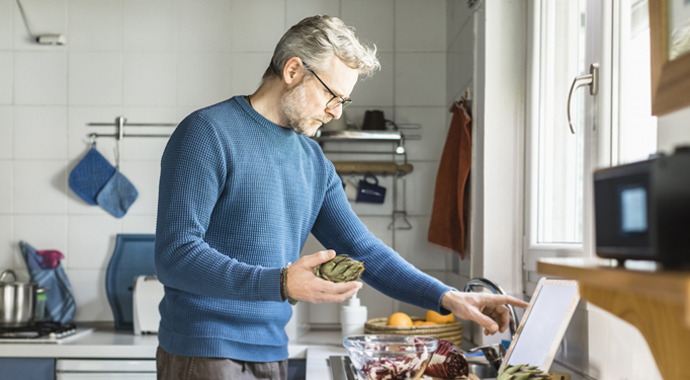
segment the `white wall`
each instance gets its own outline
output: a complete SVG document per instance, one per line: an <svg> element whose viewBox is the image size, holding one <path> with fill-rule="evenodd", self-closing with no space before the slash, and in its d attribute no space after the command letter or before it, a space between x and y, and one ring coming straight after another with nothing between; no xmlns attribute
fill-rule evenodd
<svg viewBox="0 0 690 380"><path fill-rule="evenodd" d="M382 0L175 0L22 0L34 33L65 33L69 44L58 47L31 44L15 0L0 0L0 268L25 268L16 243L22 239L40 249L54 248L66 254L64 264L74 288L78 307L77 321L113 320L104 292L105 271L117 233L154 233L160 160L167 139L124 139L121 171L133 182L141 195L123 219L115 219L96 206L86 205L67 188L68 173L87 151L89 132L114 133L111 127L86 127L88 122L109 122L121 114L131 122L159 122L176 123L193 110L237 94L250 94L257 86L278 39L287 28L305 16L320 13L335 15L355 26L359 37L377 43L383 68L374 78L358 84L351 96L356 102L346 110L349 118L359 124L366 109L381 109L398 123L421 123L421 141L407 141L409 159L416 170L406 178L406 204L413 230L392 232L387 229L393 204L355 208L372 231L418 267L443 278L448 255L426 245L435 175L447 127L446 112L446 1ZM360 294L372 317L388 315L400 306L368 288ZM106 138L98 140L98 150L113 163L114 140ZM129 132L170 133L173 128L147 128ZM332 155L332 159L359 159L364 157ZM392 179L384 178L383 185L391 189ZM366 145L370 149L391 149Z"/></svg>
<svg viewBox="0 0 690 380"><path fill-rule="evenodd" d="M522 241L523 158L526 56L527 48L526 3L519 1L479 2L473 7L462 1L450 1L448 7L448 23L449 42L447 103L460 99L469 88L473 100L471 190L472 197L470 251L466 260L460 262L457 273L449 274L449 282L461 289L469 278L484 277L496 282L509 293L515 295L522 295L521 245ZM498 342L502 339L510 339L508 332L485 338L476 324L466 323L466 335L476 343Z"/></svg>

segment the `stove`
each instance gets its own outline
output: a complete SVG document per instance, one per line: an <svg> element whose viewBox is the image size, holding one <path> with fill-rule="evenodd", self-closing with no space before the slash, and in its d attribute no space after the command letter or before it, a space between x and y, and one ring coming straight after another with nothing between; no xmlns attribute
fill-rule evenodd
<svg viewBox="0 0 690 380"><path fill-rule="evenodd" d="M89 333L94 329L78 329L75 324L63 324L56 322L45 321L43 322L36 322L30 326L16 327L0 327L0 344L5 343L60 343L67 340L71 340Z"/></svg>

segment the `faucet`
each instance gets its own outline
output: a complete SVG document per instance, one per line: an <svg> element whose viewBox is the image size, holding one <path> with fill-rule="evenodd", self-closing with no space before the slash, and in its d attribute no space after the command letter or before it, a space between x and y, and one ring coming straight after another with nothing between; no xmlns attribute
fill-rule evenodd
<svg viewBox="0 0 690 380"><path fill-rule="evenodd" d="M501 344L493 344L473 348L468 352L475 352L481 350L486 358L497 372L501 365L506 352L505 347ZM476 288L481 287L488 289L494 294L507 295L507 294L501 287L489 280L484 278L473 278L465 286L463 290L465 292L473 292ZM512 341L517 330L516 326L517 316L514 307L511 305L504 305L508 308L511 318L509 324L510 336Z"/></svg>
<svg viewBox="0 0 690 380"><path fill-rule="evenodd" d="M466 284L463 290L465 292L473 292L478 287L483 287L489 290L494 294L507 295L507 294L501 287L489 280L484 278L473 278ZM509 324L510 336L512 341L517 330L516 326L517 320L517 315L513 306L511 305L504 305L508 308L511 318Z"/></svg>

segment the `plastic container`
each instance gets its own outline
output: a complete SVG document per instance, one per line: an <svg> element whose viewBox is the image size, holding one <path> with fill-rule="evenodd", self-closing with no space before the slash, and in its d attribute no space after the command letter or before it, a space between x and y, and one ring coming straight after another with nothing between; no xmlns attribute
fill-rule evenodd
<svg viewBox="0 0 690 380"><path fill-rule="evenodd" d="M345 301L345 304L341 306L340 317L343 338L352 335L359 335L364 334L364 326L367 321L368 313L366 306L362 306L356 292L352 297Z"/></svg>
<svg viewBox="0 0 690 380"><path fill-rule="evenodd" d="M48 296L44 293L38 293L37 292L36 297L35 317L34 320L37 321L41 321L45 320L46 316L45 315L45 308L47 297Z"/></svg>
<svg viewBox="0 0 690 380"><path fill-rule="evenodd" d="M370 380L377 380L382 378L401 379L412 379L419 378L426 368L432 355L438 347L438 339L429 337L417 336L383 335L357 335L344 338L344 344L353 365L363 379Z"/></svg>

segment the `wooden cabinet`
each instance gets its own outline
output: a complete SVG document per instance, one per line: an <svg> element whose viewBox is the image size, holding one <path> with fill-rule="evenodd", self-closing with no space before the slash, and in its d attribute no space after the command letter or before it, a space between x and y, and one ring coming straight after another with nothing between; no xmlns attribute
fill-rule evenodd
<svg viewBox="0 0 690 380"><path fill-rule="evenodd" d="M545 275L577 280L582 298L630 323L639 330L647 342L661 373L665 380L675 380L688 379L686 364L685 360L690 356L690 272L653 270L633 270L612 266L609 260L566 258L541 259L537 265L537 271Z"/></svg>

